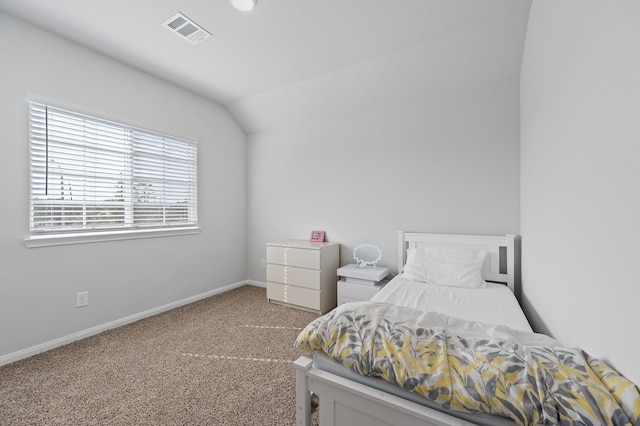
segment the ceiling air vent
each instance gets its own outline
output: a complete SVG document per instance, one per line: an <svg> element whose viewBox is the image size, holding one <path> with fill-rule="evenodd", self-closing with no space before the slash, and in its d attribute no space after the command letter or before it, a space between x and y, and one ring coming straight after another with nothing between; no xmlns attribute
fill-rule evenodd
<svg viewBox="0 0 640 426"><path fill-rule="evenodd" d="M212 36L210 33L181 13L177 13L177 14L165 21L162 25L178 35L186 39L193 44L197 44L202 41Z"/></svg>

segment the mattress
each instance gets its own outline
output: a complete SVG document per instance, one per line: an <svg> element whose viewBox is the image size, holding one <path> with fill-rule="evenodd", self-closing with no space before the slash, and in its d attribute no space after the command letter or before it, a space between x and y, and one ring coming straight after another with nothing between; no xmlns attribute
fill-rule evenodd
<svg viewBox="0 0 640 426"><path fill-rule="evenodd" d="M487 288L473 289L433 285L421 282L415 282L404 279L402 275L398 275L373 297L372 301L383 302L415 309L440 312L446 315L489 324L504 325L517 330L532 332L532 330L513 292L505 285L493 283L487 283Z"/></svg>

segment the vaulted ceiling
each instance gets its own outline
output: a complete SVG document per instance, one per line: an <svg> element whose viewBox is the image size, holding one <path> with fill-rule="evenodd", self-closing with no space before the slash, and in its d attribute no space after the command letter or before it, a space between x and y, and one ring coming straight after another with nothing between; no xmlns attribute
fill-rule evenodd
<svg viewBox="0 0 640 426"><path fill-rule="evenodd" d="M252 12L239 12L226 0L0 0L0 10L185 88L226 106L248 133L338 112L410 99L418 95L518 77L531 0L258 0L258 6ZM211 33L212 37L194 45L160 25L179 11Z"/></svg>

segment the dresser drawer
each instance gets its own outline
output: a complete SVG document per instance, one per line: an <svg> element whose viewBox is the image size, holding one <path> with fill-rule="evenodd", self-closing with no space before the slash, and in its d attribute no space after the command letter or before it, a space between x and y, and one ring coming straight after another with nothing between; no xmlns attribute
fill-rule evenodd
<svg viewBox="0 0 640 426"><path fill-rule="evenodd" d="M267 282L274 282L319 290L321 281L321 274L319 270L316 270L282 265L268 264L267 267Z"/></svg>
<svg viewBox="0 0 640 426"><path fill-rule="evenodd" d="M340 280L337 284L338 292L338 297L341 297L351 299L350 301L358 300L361 301L369 300L381 290L384 286L384 284L380 284L375 286L369 285L349 283L344 280Z"/></svg>
<svg viewBox="0 0 640 426"><path fill-rule="evenodd" d="M340 306L346 303L355 302L359 302L362 300L350 298L342 296L338 296L337 301L337 305Z"/></svg>
<svg viewBox="0 0 640 426"><path fill-rule="evenodd" d="M312 269L320 269L321 261L320 250L297 248L278 246L267 246L267 263L289 266L294 266Z"/></svg>
<svg viewBox="0 0 640 426"><path fill-rule="evenodd" d="M315 310L320 310L320 302L319 291L311 289L269 282L267 288L267 297L268 299L299 306Z"/></svg>

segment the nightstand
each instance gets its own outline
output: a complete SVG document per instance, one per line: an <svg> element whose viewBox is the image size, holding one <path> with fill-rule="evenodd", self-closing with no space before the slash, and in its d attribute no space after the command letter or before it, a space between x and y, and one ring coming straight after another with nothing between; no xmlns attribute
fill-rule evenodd
<svg viewBox="0 0 640 426"><path fill-rule="evenodd" d="M389 274L389 269L385 267L362 267L352 264L338 269L337 274L344 278L338 282L337 288L338 304L339 305L349 302L370 300L374 295L384 287L388 281L384 278Z"/></svg>

